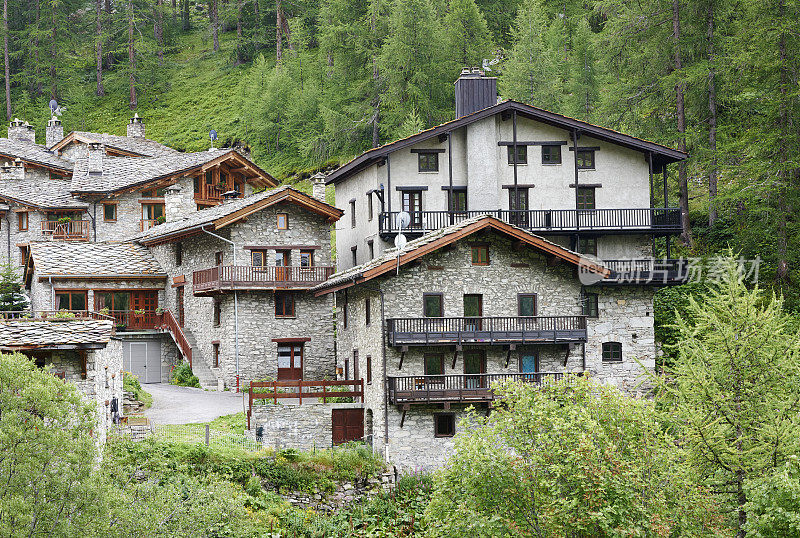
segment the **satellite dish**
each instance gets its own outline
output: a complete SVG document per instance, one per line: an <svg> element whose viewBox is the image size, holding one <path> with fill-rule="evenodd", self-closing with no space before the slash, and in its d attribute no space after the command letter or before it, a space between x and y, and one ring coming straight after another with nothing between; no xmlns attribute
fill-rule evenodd
<svg viewBox="0 0 800 538"><path fill-rule="evenodd" d="M217 134L216 130L212 129L209 133L210 138L212 141L212 142L217 140L218 136L218 132Z"/></svg>
<svg viewBox="0 0 800 538"><path fill-rule="evenodd" d="M396 226L401 230L408 227L411 221L411 215L406 211L402 211L397 214L396 219Z"/></svg>
<svg viewBox="0 0 800 538"><path fill-rule="evenodd" d="M492 65L496 65L499 61L498 57L493 59L483 59L482 64L482 69L485 71L491 71L493 70L489 67Z"/></svg>
<svg viewBox="0 0 800 538"><path fill-rule="evenodd" d="M58 104L56 100L55 99L51 99L49 103L49 107L54 114L58 108Z"/></svg>
<svg viewBox="0 0 800 538"><path fill-rule="evenodd" d="M405 235L401 233L400 233L395 236L395 238L394 242L396 249L401 250L405 247L407 243L407 239Z"/></svg>

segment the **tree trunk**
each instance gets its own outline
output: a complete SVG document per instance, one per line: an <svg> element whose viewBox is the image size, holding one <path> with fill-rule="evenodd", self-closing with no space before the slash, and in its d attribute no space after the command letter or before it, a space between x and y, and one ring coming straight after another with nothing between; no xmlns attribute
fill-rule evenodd
<svg viewBox="0 0 800 538"><path fill-rule="evenodd" d="M210 22L213 40L213 51L215 52L219 51L218 24L217 0L210 0L209 5L209 20Z"/></svg>
<svg viewBox="0 0 800 538"><path fill-rule="evenodd" d="M687 166L685 161L680 161L678 168L679 198L679 204L681 213L682 233L682 240L687 246L692 247L692 237L689 219ZM679 151L686 151L686 121L684 97L684 83L679 81L675 88L676 96L677 129L679 133L678 147ZM675 70L681 77L682 63L680 44L681 33L680 24L680 0L673 0L673 13L674 63Z"/></svg>
<svg viewBox="0 0 800 538"><path fill-rule="evenodd" d="M106 68L111 69L114 63L113 47L108 45L107 49L106 60ZM105 0L105 10L108 17L109 22L111 19L112 11L111 0Z"/></svg>
<svg viewBox="0 0 800 538"><path fill-rule="evenodd" d="M176 25L177 19L177 2L176 0L172 0L172 23Z"/></svg>
<svg viewBox="0 0 800 538"><path fill-rule="evenodd" d="M6 108L7 119L10 120L12 113L10 89L10 69L9 56L8 33L8 0L3 0L3 20L4 42L4 64L5 86Z"/></svg>
<svg viewBox="0 0 800 538"><path fill-rule="evenodd" d="M56 19L56 10L54 6L51 13L51 22L52 26L51 31L51 65L49 70L51 81L51 98L56 99L58 95L57 88L57 48Z"/></svg>
<svg viewBox="0 0 800 538"><path fill-rule="evenodd" d="M157 45L158 64L162 66L164 57L163 48L163 0L156 0L156 11L154 23L154 35Z"/></svg>
<svg viewBox="0 0 800 538"><path fill-rule="evenodd" d="M102 81L103 71L103 59L102 36L102 21L101 17L102 11L102 0L96 0L96 75L97 81L96 96L104 96L105 93Z"/></svg>
<svg viewBox="0 0 800 538"><path fill-rule="evenodd" d="M715 23L714 0L710 0L708 4L708 55L709 67L708 80L709 118L709 149L711 157L709 169L709 226L714 226L717 217L717 106L716 86L715 75L714 30Z"/></svg>
<svg viewBox="0 0 800 538"><path fill-rule="evenodd" d="M35 15L35 31L36 33L34 39L34 60L36 65L35 70L35 81L33 91L38 96L42 94L42 82L41 69L39 45L40 15L40 0L36 0Z"/></svg>
<svg viewBox="0 0 800 538"><path fill-rule="evenodd" d="M128 47L129 71L129 87L130 93L129 108L134 111L138 105L138 100L136 88L136 78L135 74L136 68L136 54L134 42L134 22L133 5L132 0L128 0L128 36L129 40Z"/></svg>
<svg viewBox="0 0 800 538"><path fill-rule="evenodd" d="M182 30L186 31L190 30L191 24L190 26L190 21L189 0L182 0Z"/></svg>
<svg viewBox="0 0 800 538"><path fill-rule="evenodd" d="M780 281L788 280L789 269L788 262L788 230L787 217L794 211L788 201L789 183L789 172L781 166L779 170L780 184L777 190L779 223L778 224L778 248L779 258L777 272L777 276ZM779 124L781 133L778 151L779 163L787 163L789 159L789 149L788 144L790 126L787 103L788 97L787 92L789 84L789 77L786 62L786 35L781 31L778 42L780 83L779 90ZM778 21L785 21L785 5L784 0L778 0L779 11Z"/></svg>
<svg viewBox="0 0 800 538"><path fill-rule="evenodd" d="M242 53L243 41L242 14L242 5L241 0L237 0L237 38L236 61L236 65L239 65L244 62Z"/></svg>
<svg viewBox="0 0 800 538"><path fill-rule="evenodd" d="M282 61L282 31L281 33L282 24L281 19L282 17L281 0L276 0L276 60L279 65Z"/></svg>

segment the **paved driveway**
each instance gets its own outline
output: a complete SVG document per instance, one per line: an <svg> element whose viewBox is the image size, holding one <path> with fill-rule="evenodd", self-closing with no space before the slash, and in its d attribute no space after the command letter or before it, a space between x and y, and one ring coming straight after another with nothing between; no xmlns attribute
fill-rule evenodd
<svg viewBox="0 0 800 538"><path fill-rule="evenodd" d="M182 424L208 422L220 416L243 412L243 397L241 393L221 391L206 391L202 389L164 384L147 384L142 387L153 396L153 405L143 414L156 424Z"/></svg>

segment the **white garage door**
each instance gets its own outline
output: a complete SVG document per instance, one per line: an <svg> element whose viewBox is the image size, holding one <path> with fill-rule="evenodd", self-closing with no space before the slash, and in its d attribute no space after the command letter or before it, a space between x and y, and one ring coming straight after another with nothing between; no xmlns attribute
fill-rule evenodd
<svg viewBox="0 0 800 538"><path fill-rule="evenodd" d="M143 341L125 341L123 348L123 356L126 370L139 377L140 383L159 383L161 380L161 345L160 341L141 340Z"/></svg>

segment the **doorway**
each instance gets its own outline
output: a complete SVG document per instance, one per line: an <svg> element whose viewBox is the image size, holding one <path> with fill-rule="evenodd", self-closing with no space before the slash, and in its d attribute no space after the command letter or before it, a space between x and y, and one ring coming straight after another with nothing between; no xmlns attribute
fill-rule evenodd
<svg viewBox="0 0 800 538"><path fill-rule="evenodd" d="M304 377L302 372L303 364L303 344L282 344L278 346L277 355L278 364L277 367L277 380L300 380Z"/></svg>
<svg viewBox="0 0 800 538"><path fill-rule="evenodd" d="M338 445L350 441L361 440L364 436L364 416L363 409L332 409L332 445Z"/></svg>
<svg viewBox="0 0 800 538"><path fill-rule="evenodd" d="M478 331L482 330L482 320L480 319L483 315L483 309L482 294L465 294L463 297L464 315L465 319L464 324L466 331Z"/></svg>
<svg viewBox="0 0 800 538"><path fill-rule="evenodd" d="M472 389L481 388L485 388L485 378L482 374L486 374L486 359L484 351L480 350L466 350L464 353L464 362L465 388Z"/></svg>

